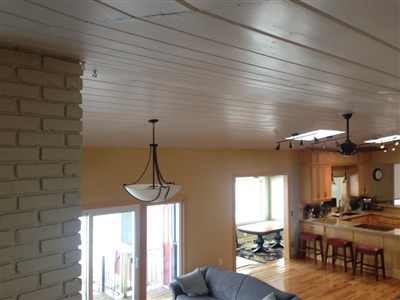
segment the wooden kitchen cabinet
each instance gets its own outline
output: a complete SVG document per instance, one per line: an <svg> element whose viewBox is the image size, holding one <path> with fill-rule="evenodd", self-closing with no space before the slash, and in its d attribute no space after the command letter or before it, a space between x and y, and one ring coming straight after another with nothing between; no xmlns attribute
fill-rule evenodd
<svg viewBox="0 0 400 300"><path fill-rule="evenodd" d="M349 195L358 197L359 196L365 196L369 194L370 178L370 169L368 165L364 164L360 164L358 165L352 166L347 169L348 176L349 180Z"/></svg>
<svg viewBox="0 0 400 300"><path fill-rule="evenodd" d="M352 224L370 224L370 216L368 215L366 216L358 216L354 218L353 218L350 220Z"/></svg>
<svg viewBox="0 0 400 300"><path fill-rule="evenodd" d="M300 152L300 191L301 201L305 203L318 203L323 201L327 201L331 200L332 195L331 188L331 165L319 164L315 164L318 160L313 160L310 152Z"/></svg>
<svg viewBox="0 0 400 300"><path fill-rule="evenodd" d="M320 165L316 166L312 166L311 175L312 179L311 200L313 202L330 201L332 197L332 193L331 186L332 188L331 175L332 171L330 165Z"/></svg>
<svg viewBox="0 0 400 300"><path fill-rule="evenodd" d="M323 236L325 231L325 227L323 225L308 223L301 223L301 230L307 232L318 234L322 235Z"/></svg>
<svg viewBox="0 0 400 300"><path fill-rule="evenodd" d="M369 223L370 225L374 225L379 226L380 224L380 217L375 215L370 215L369 219Z"/></svg>
<svg viewBox="0 0 400 300"><path fill-rule="evenodd" d="M379 225L381 226L395 228L400 228L400 219L389 217L384 216L386 217L381 216L380 219L380 223Z"/></svg>

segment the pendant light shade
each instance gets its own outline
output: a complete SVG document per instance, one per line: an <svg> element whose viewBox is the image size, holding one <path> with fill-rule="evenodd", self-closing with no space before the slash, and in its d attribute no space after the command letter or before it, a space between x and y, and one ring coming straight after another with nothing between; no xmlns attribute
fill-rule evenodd
<svg viewBox="0 0 400 300"><path fill-rule="evenodd" d="M124 184L123 186L128 193L135 198L141 201L148 202L154 202L167 200L177 194L182 187L177 185L171 184L164 184L163 186L159 185L139 184Z"/></svg>
<svg viewBox="0 0 400 300"><path fill-rule="evenodd" d="M157 146L158 146L155 142L155 124L159 121L156 119L152 119L148 122L153 124L153 142L150 146L150 152L148 161L144 171L137 181L133 183L129 184L123 184L123 186L128 193L132 196L140 201L149 202L155 202L164 201L174 196L181 188L181 186L177 185L173 182L166 182L163 177L162 177L157 158ZM152 161L152 184L138 184L138 183L146 172L149 165L150 161Z"/></svg>

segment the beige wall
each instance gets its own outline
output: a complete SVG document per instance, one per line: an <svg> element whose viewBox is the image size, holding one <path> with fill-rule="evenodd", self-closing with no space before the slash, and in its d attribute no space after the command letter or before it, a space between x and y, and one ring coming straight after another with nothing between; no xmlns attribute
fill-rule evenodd
<svg viewBox="0 0 400 300"><path fill-rule="evenodd" d="M400 150L398 145L397 151L379 152L371 154L372 162L370 165L370 192L371 190L370 196L375 197L379 200L394 200L394 184L395 186L394 177L394 169L393 164L400 164ZM375 168L379 168L383 171L384 175L381 181L375 181L372 176L372 173Z"/></svg>
<svg viewBox="0 0 400 300"><path fill-rule="evenodd" d="M218 266L218 260L222 257L224 269L233 270L235 257L234 248L234 232L233 179L234 175L252 175L289 174L289 200L291 204L290 209L294 211L294 216L290 219L293 225L292 231L295 231L298 223L299 200L298 195L298 156L295 151L215 150L166 149L160 148L158 153L160 166L164 177L167 181L173 181L183 186L178 195L184 196L185 200L185 259L184 264L185 272L193 270L195 267L209 265ZM148 154L148 149L134 149L84 148L83 152L82 187L82 204L83 208L105 205L109 202L136 202L125 191L122 187L122 183L129 183L137 179L143 170Z"/></svg>

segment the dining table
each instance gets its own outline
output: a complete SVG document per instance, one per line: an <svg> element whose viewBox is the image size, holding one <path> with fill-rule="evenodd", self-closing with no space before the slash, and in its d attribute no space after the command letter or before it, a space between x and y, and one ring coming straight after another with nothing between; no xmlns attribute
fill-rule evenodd
<svg viewBox="0 0 400 300"><path fill-rule="evenodd" d="M257 239L254 241L257 245L253 250L254 253L261 252L261 251L266 252L270 252L269 248L283 248L284 246L281 241L282 237L280 233L284 228L284 223L281 221L275 221L269 220L271 221L266 221L255 223L245 225L237 226L237 230L244 233L257 235ZM274 243L268 248L264 247L264 240L263 236L271 233L275 233L274 238Z"/></svg>

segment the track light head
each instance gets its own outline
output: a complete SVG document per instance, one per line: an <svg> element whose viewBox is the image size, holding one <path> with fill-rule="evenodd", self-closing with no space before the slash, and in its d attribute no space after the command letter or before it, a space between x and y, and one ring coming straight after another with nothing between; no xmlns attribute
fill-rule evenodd
<svg viewBox="0 0 400 300"><path fill-rule="evenodd" d="M291 140L290 142L289 147L291 150L293 148L293 144Z"/></svg>
<svg viewBox="0 0 400 300"><path fill-rule="evenodd" d="M319 138L318 140L314 135L314 142L317 143L319 142Z"/></svg>
<svg viewBox="0 0 400 300"><path fill-rule="evenodd" d="M278 151L280 150L280 144L279 142L275 149Z"/></svg>

